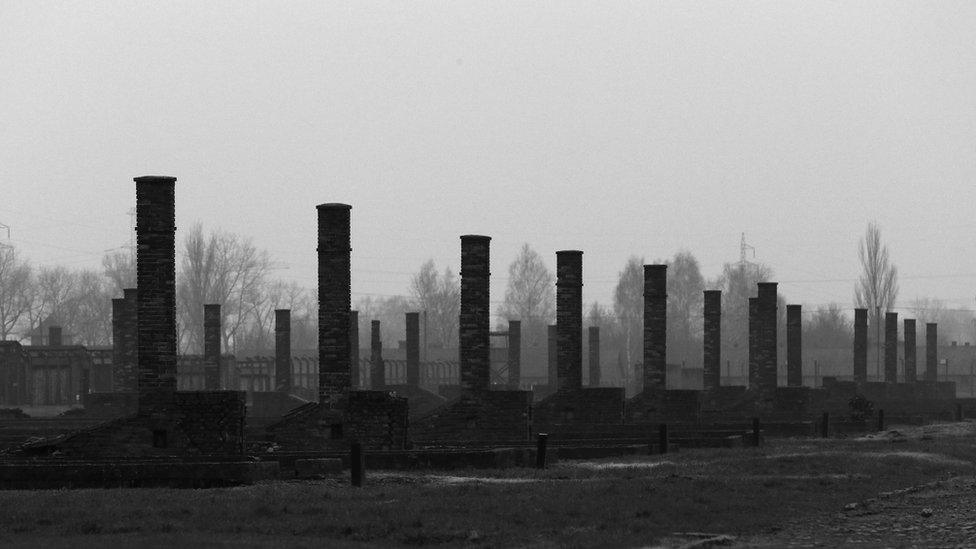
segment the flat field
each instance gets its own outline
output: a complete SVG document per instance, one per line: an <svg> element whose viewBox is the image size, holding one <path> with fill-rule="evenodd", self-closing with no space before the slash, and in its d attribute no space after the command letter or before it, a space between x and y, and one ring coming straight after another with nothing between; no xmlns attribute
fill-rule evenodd
<svg viewBox="0 0 976 549"><path fill-rule="evenodd" d="M890 431L862 438L770 440L761 448L685 450L665 455L608 460L560 462L545 470L523 469L403 472L369 471L365 488L352 488L345 477L312 481L277 481L236 488L187 490L165 489L103 489L0 492L0 545L7 547L378 547L413 546L476 547L646 547L923 546L928 545L976 547L976 422L919 427L893 427Z"/></svg>

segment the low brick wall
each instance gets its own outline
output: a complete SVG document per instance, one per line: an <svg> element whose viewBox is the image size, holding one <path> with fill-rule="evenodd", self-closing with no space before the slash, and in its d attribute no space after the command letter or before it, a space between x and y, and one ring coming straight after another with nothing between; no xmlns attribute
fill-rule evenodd
<svg viewBox="0 0 976 549"><path fill-rule="evenodd" d="M82 395L83 413L85 416L110 418L127 416L136 413L138 409L138 400L139 396L138 392L112 392L108 393L90 393Z"/></svg>
<svg viewBox="0 0 976 549"><path fill-rule="evenodd" d="M624 418L624 405L625 397L623 388L584 388L572 391L553 394L534 405L534 423L536 427L549 424L573 422L592 423L621 423Z"/></svg>
<svg viewBox="0 0 976 549"><path fill-rule="evenodd" d="M408 400L409 410L409 415L411 419L420 418L432 412L447 403L448 399L440 395L435 394L420 387L410 385L402 384L400 385L386 385L385 390Z"/></svg>
<svg viewBox="0 0 976 549"><path fill-rule="evenodd" d="M305 450L343 450L348 448L351 441L359 441L366 449L402 449L406 446L409 410L407 399L398 397L384 391L349 391L344 407L329 409L314 402L300 407L287 414L282 420L267 427L267 439L286 451Z"/></svg>
<svg viewBox="0 0 976 549"><path fill-rule="evenodd" d="M694 390L667 390L665 391L645 391L626 401L625 408L625 421L637 423L687 421L697 421L700 417L702 406L701 402L702 392Z"/></svg>
<svg viewBox="0 0 976 549"><path fill-rule="evenodd" d="M528 391L489 391L473 396L466 396L446 404L414 422L411 427L411 439L415 445L441 445L458 446L487 444L501 442L528 441L532 419L532 393Z"/></svg>
<svg viewBox="0 0 976 549"><path fill-rule="evenodd" d="M47 459L16 462L0 462L0 489L114 488L119 487L149 487L200 488L249 484L255 481L278 477L279 468L277 462L233 461L117 461L69 461L58 459Z"/></svg>
<svg viewBox="0 0 976 549"><path fill-rule="evenodd" d="M243 454L245 410L245 393L230 391L208 392L176 392L172 410L164 411L158 410L115 419L50 441L43 441L22 447L17 453L21 455L59 455L65 457L92 459L99 458L147 456L214 455L238 455Z"/></svg>
<svg viewBox="0 0 976 549"><path fill-rule="evenodd" d="M275 391L273 392L254 392L250 394L250 404L248 407L248 417L255 417L266 418L273 417L282 417L291 411L307 403L307 401L290 394L283 392Z"/></svg>

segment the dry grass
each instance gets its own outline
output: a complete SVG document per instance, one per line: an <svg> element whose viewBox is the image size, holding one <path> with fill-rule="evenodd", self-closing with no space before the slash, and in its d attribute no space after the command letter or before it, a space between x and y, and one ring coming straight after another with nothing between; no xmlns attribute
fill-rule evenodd
<svg viewBox="0 0 976 549"><path fill-rule="evenodd" d="M588 462L564 462L543 471L524 469L402 473L372 472L364 489L351 488L344 478L310 482L274 482L239 488L192 490L152 489L0 492L0 544L7 546L81 547L128 546L171 547L355 547L428 545L493 547L638 546L659 542L674 532L703 531L745 536L775 532L783 520L835 511L846 504L888 491L955 475L972 475L976 449L973 437L939 435L896 442L881 440L777 440L760 449L689 450L674 454Z"/></svg>

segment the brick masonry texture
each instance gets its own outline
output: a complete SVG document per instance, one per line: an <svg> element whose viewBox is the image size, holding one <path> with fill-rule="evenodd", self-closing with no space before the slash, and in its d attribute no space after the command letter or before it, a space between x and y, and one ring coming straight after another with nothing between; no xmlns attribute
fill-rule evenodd
<svg viewBox="0 0 976 549"><path fill-rule="evenodd" d="M557 392L578 392L582 387L582 262L583 252L575 250L556 251L557 259L556 287L557 349L558 362L557 373Z"/></svg>
<svg viewBox="0 0 976 549"><path fill-rule="evenodd" d="M588 384L590 388L598 388L601 384L600 344L600 328L597 326L590 326L588 329L588 364L589 382Z"/></svg>
<svg viewBox="0 0 976 549"><path fill-rule="evenodd" d="M516 390L520 387L521 375L521 322L517 320L510 320L508 324L508 351L507 356L509 389Z"/></svg>
<svg viewBox="0 0 976 549"><path fill-rule="evenodd" d="M159 410L115 419L91 428L68 435L65 439L28 446L21 451L22 455L51 455L55 453L62 458L95 458L205 455L238 455L243 454L245 405L246 398L244 392L221 391L217 392L174 392L172 404L163 411Z"/></svg>
<svg viewBox="0 0 976 549"><path fill-rule="evenodd" d="M535 405L534 412L535 422L539 425L562 423L620 423L623 419L625 397L624 388L592 388L588 387L570 391L559 392L544 399Z"/></svg>
<svg viewBox="0 0 976 549"><path fill-rule="evenodd" d="M138 328L137 335L140 409L171 406L176 389L176 351L175 250L175 177L145 176L135 178L136 188L137 278L138 290L137 321Z"/></svg>
<svg viewBox="0 0 976 549"><path fill-rule="evenodd" d="M898 346L897 336L898 320L898 315L894 312L886 312L884 330L885 335L884 348L884 377L886 382L893 383L897 382Z"/></svg>
<svg viewBox="0 0 976 549"><path fill-rule="evenodd" d="M529 440L532 422L532 393L528 391L489 391L478 394L464 396L416 420L411 426L411 435L414 445L452 446L479 445L497 443L525 442Z"/></svg>
<svg viewBox="0 0 976 549"><path fill-rule="evenodd" d="M344 408L327 407L319 403L309 403L287 414L281 421L267 427L268 438L276 443L284 450L292 451L301 450L347 450L351 441L359 441L366 449L402 449L406 445L409 412L407 399L394 396L384 391L350 391Z"/></svg>
<svg viewBox="0 0 976 549"><path fill-rule="evenodd" d="M760 360L760 389L764 399L771 399L777 385L777 366L778 362L777 351L777 282L759 282L758 287L758 294L757 305L760 316L760 323L757 343Z"/></svg>
<svg viewBox="0 0 976 549"><path fill-rule="evenodd" d="M291 390L292 383L291 366L291 311L288 309L275 309L275 390L281 392L287 392Z"/></svg>
<svg viewBox="0 0 976 549"><path fill-rule="evenodd" d="M917 348L916 319L904 319L904 382L909 383L917 381Z"/></svg>
<svg viewBox="0 0 976 549"><path fill-rule="evenodd" d="M867 324L868 316L866 308L854 308L854 326L853 363L853 375L855 382L862 383L867 382Z"/></svg>
<svg viewBox="0 0 976 549"><path fill-rule="evenodd" d="M787 305L787 386L792 387L797 387L802 386L802 314L801 305Z"/></svg>
<svg viewBox="0 0 976 549"><path fill-rule="evenodd" d="M556 325L548 325L547 330L547 373L548 387L550 391L554 391L557 386L558 368L558 334Z"/></svg>
<svg viewBox="0 0 976 549"><path fill-rule="evenodd" d="M937 323L926 323L926 358L925 381L934 383L937 379L938 355L937 342L938 340Z"/></svg>
<svg viewBox="0 0 976 549"><path fill-rule="evenodd" d="M761 362L758 333L760 329L761 322L759 317L758 298L749 297L748 300L748 387L752 390L758 390L760 385L760 366Z"/></svg>
<svg viewBox="0 0 976 549"><path fill-rule="evenodd" d="M705 290L703 298L703 382L704 390L711 391L720 386L721 364L721 290Z"/></svg>
<svg viewBox="0 0 976 549"><path fill-rule="evenodd" d="M666 387L667 366L666 339L667 317L667 265L644 265L644 293L643 362L643 391L663 391Z"/></svg>
<svg viewBox="0 0 976 549"><path fill-rule="evenodd" d="M319 402L329 408L339 407L351 384L350 344L351 270L351 235L350 230L351 206L344 204L322 204L317 206L318 222L318 248L319 344Z"/></svg>
<svg viewBox="0 0 976 549"><path fill-rule="evenodd" d="M381 324L379 320L371 320L371 340L370 371L370 389L375 391L384 389L386 384L385 375L385 365L382 353L381 328Z"/></svg>
<svg viewBox="0 0 976 549"><path fill-rule="evenodd" d="M220 363L221 331L221 304L204 304L204 380L206 390L216 390L220 388Z"/></svg>
<svg viewBox="0 0 976 549"><path fill-rule="evenodd" d="M461 239L461 250L459 339L460 383L462 391L469 394L487 392L490 387L490 338L489 333L490 311L489 284L489 253L490 237L478 235L463 235Z"/></svg>
<svg viewBox="0 0 976 549"><path fill-rule="evenodd" d="M359 319L359 311L352 310L350 314L350 387L353 389L359 388L360 366L359 329L358 325Z"/></svg>
<svg viewBox="0 0 976 549"><path fill-rule="evenodd" d="M405 312L406 357L406 384L412 386L419 386L420 380L420 339L419 316L419 312Z"/></svg>

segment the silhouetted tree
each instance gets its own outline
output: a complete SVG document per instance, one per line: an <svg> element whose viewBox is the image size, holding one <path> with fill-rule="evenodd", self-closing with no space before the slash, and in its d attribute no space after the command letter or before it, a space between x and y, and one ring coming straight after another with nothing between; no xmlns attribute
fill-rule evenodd
<svg viewBox="0 0 976 549"><path fill-rule="evenodd" d="M421 266L420 271L411 278L410 293L415 303L409 309L421 312L421 331L425 323L424 312L426 317L428 344L435 347L451 348L457 346L458 336L458 321L460 309L460 282L449 268L445 268L440 276L431 258ZM360 320L369 320L360 308ZM367 330L364 334L368 337L368 323Z"/></svg>
<svg viewBox="0 0 976 549"><path fill-rule="evenodd" d="M16 248L5 246L0 248L0 339L6 339L10 335L17 333L21 329L28 327L23 325L29 320L31 311L34 307L35 292L32 287L32 278L33 270L29 262L20 258Z"/></svg>
<svg viewBox="0 0 976 549"><path fill-rule="evenodd" d="M867 308L869 321L874 327L880 319L876 317L880 311L882 315L894 307L898 292L897 268L890 262L888 248L882 243L880 230L875 222L870 222L868 226L865 235L860 241L858 249L858 257L863 271L855 285L855 303L858 308Z"/></svg>
<svg viewBox="0 0 976 549"><path fill-rule="evenodd" d="M554 321L555 313L555 278L546 266L540 255L525 242L520 250L518 255L508 268L508 282L503 303L499 308L499 316L505 320L521 320L522 340L524 346L536 346L542 344L547 336L546 326ZM506 329L507 325L499 328Z"/></svg>
<svg viewBox="0 0 976 549"><path fill-rule="evenodd" d="M613 310L620 324L624 358L629 372L631 368L642 360L643 295L643 267L644 259L636 256L631 256L618 276L618 282L615 288Z"/></svg>

